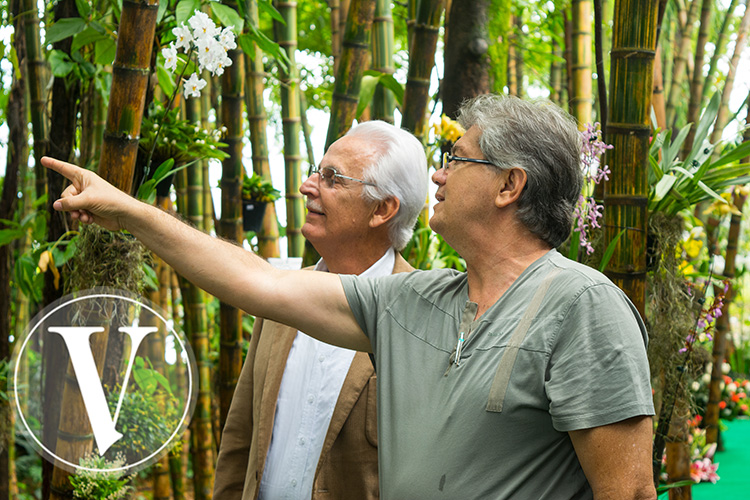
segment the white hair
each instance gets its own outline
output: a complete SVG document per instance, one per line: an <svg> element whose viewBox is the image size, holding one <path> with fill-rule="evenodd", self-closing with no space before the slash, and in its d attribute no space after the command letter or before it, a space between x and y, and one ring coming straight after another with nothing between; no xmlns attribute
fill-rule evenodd
<svg viewBox="0 0 750 500"><path fill-rule="evenodd" d="M378 186L365 186L361 194L365 199L373 201L382 201L391 197L397 198L400 203L399 211L394 218L389 221L388 230L392 246L398 250L403 249L411 238L416 220L426 201L428 182L428 170L424 147L412 134L383 121L376 120L364 122L350 129L346 135L363 138L373 143L377 150L374 163L363 168L363 179Z"/></svg>

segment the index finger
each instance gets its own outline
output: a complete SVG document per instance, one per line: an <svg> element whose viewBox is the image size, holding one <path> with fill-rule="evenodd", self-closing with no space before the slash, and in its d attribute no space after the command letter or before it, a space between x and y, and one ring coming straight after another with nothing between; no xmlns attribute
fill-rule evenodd
<svg viewBox="0 0 750 500"><path fill-rule="evenodd" d="M81 168L75 165L55 159L55 158L45 156L40 159L43 166L57 172L66 178L71 181L80 181L80 174Z"/></svg>

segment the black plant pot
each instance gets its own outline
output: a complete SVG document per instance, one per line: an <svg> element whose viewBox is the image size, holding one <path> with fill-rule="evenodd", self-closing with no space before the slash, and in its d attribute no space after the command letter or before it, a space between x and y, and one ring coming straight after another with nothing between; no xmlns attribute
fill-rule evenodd
<svg viewBox="0 0 750 500"><path fill-rule="evenodd" d="M256 200L243 198L242 202L243 204L243 230L246 232L252 231L257 232L261 229L264 215L266 210L267 204L266 202L260 202Z"/></svg>

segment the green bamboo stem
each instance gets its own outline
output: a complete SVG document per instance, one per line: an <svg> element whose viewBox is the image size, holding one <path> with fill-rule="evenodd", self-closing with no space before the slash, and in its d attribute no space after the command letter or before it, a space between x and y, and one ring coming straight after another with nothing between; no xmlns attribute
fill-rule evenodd
<svg viewBox="0 0 750 500"><path fill-rule="evenodd" d="M713 0L703 0L701 10L699 34L696 47L695 54L693 76L690 88L690 93L687 117L687 122L697 124L701 106L702 88L704 81L703 69L705 52L705 47L710 29ZM682 154L683 158L687 157L692 149L697 126L692 126L683 145Z"/></svg>
<svg viewBox="0 0 750 500"><path fill-rule="evenodd" d="M512 4L511 0L490 0L489 12L494 14L489 16L488 29L489 31L488 38L491 42L488 50L492 80L491 84L493 92L500 94L505 92L504 88L507 83L507 76L509 41L511 30L511 15L510 15Z"/></svg>
<svg viewBox="0 0 750 500"><path fill-rule="evenodd" d="M686 17L686 21L681 27L681 31L676 44L674 62L671 79L671 83L669 92L667 96L666 113L667 124L671 126L675 123L676 113L676 105L682 98L683 93L681 87L684 81L686 67L692 39L693 26L697 17L698 12L697 7L698 0L688 0L690 3Z"/></svg>
<svg viewBox="0 0 750 500"><path fill-rule="evenodd" d="M341 60L336 77L333 94L330 119L326 141L326 149L349 130L355 118L362 76L368 65L368 60L370 41L370 35L373 21L375 6L374 2L366 0L351 0L344 36Z"/></svg>
<svg viewBox="0 0 750 500"><path fill-rule="evenodd" d="M223 141L228 145L224 150L229 156L222 161L221 192L221 218L217 232L221 237L241 244L244 238L242 227L242 211L241 190L244 173L242 149L244 136L242 111L244 98L244 58L240 49L227 51L232 63L221 76L222 99L221 104L221 121L226 130ZM220 309L219 401L219 429L223 428L226 419L242 365L242 354L240 345L242 337L242 311L222 301ZM193 195L192 188L197 196L200 192L200 198L195 202L200 205L202 214L203 203L202 196L203 184L202 171L197 179L199 169L196 165L193 175L188 170L188 199ZM224 0L225 5L236 8L236 2ZM196 225L202 227L203 221Z"/></svg>
<svg viewBox="0 0 750 500"><path fill-rule="evenodd" d="M573 39L573 65L572 69L574 85L571 100L572 113L578 122L579 129L583 129L586 124L592 122L592 56L591 51L592 43L591 30L592 4L591 0L572 0Z"/></svg>
<svg viewBox="0 0 750 500"><path fill-rule="evenodd" d="M734 17L734 11L738 0L731 0L728 8L724 17L716 39L715 48L711 58L703 86L702 97L704 103L709 97L709 90L712 86L718 60L723 56L726 49L727 33L729 24Z"/></svg>
<svg viewBox="0 0 750 500"><path fill-rule="evenodd" d="M158 0L124 0L119 29L107 118L99 165L99 174L106 180L126 192L131 191L141 123L145 102L158 7Z"/></svg>
<svg viewBox="0 0 750 500"><path fill-rule="evenodd" d="M375 11L373 21L373 69L382 73L392 75L395 70L393 61L394 41L394 25L391 10L390 0L376 0ZM395 99L392 92L379 84L376 88L372 103L372 118L385 121L393 124L394 118Z"/></svg>
<svg viewBox="0 0 750 500"><path fill-rule="evenodd" d="M410 56L406 87L404 96L403 113L401 127L411 131L420 139L426 131L427 120L427 108L430 97L429 95L430 77L434 64L436 47L439 34L440 21L445 5L445 0L420 0L413 35L409 49Z"/></svg>
<svg viewBox="0 0 750 500"><path fill-rule="evenodd" d="M23 30L27 49L26 65L28 80L30 117L32 123L35 165L40 165L40 159L47 153L47 120L45 114L45 106L46 102L44 93L46 82L45 78L46 70L46 63L43 58L40 45L39 22L37 4L32 0L21 0L21 10L23 18ZM36 191L37 197L41 196L46 190L44 170L40 168L37 172L36 179Z"/></svg>
<svg viewBox="0 0 750 500"><path fill-rule="evenodd" d="M299 191L301 184L301 158L299 142L301 122L299 104L299 79L295 56L297 44L297 2L284 0L274 3L287 24L275 23L275 30L277 34L277 42L285 51L289 60L288 72L280 67L280 74L285 167L286 183L287 234L288 256L302 256L304 249L304 239L301 233L301 229L305 216L303 199Z"/></svg>
<svg viewBox="0 0 750 500"><path fill-rule="evenodd" d="M729 64L729 69L726 76L718 113L710 139L712 144L718 143L721 138L721 135L729 120L729 102L737 72L741 56L747 45L748 41L748 31L750 28L750 5L746 1L746 6L744 14L736 33L735 46L733 54Z"/></svg>

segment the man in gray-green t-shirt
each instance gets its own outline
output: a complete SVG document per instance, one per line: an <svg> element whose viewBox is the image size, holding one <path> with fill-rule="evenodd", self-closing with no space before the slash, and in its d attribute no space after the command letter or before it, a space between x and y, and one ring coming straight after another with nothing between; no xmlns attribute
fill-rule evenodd
<svg viewBox="0 0 750 500"><path fill-rule="evenodd" d="M570 234L573 210L582 187L579 134L571 118L553 104L496 96L481 96L463 105L458 119L467 130L432 178L438 187L431 225L467 261L467 274L433 270L371 280L320 273L277 270L245 250L205 235L148 205L137 202L88 171L46 157L41 162L74 182L53 205L85 223L95 222L112 230L126 229L188 279L218 297L251 313L292 326L321 340L344 347L374 352L378 370L380 482L383 499L627 499L656 498L651 478L652 408L643 324L627 298L601 274L563 258L555 250ZM395 197L374 207L372 224L384 224L398 215L399 201ZM390 182L375 175L373 184Z"/></svg>

